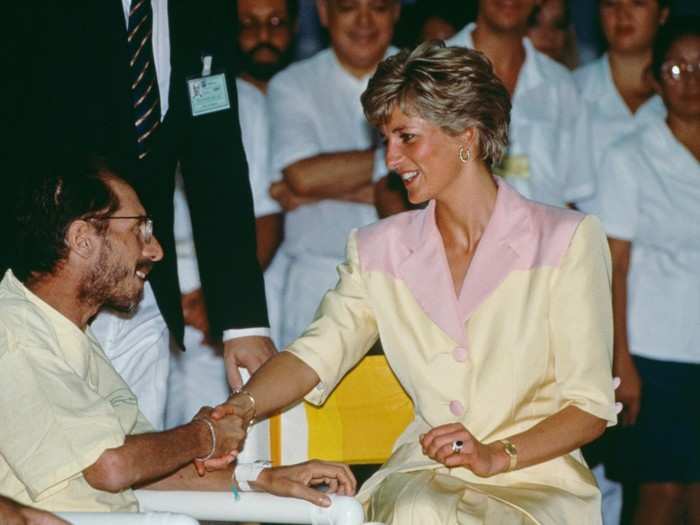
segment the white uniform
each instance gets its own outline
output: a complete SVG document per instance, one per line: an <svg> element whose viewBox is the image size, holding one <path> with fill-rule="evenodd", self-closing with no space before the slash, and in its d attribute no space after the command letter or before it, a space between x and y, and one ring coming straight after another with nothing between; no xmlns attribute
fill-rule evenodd
<svg viewBox="0 0 700 525"><path fill-rule="evenodd" d="M628 278L628 340L631 354L651 359L694 364L700 364L700 183L700 163L673 135L663 119L657 118L610 147L601 164L607 176L601 179L600 205L602 222L609 236L633 242Z"/></svg>
<svg viewBox="0 0 700 525"><path fill-rule="evenodd" d="M589 173L589 164L586 157L582 154L580 140L585 137L586 115L581 108L580 99L570 74L564 67L535 49L529 39L523 38L526 55L525 61L520 72L512 99L511 122L509 132L510 144L504 164L499 172L524 196L548 204L561 206L591 195L594 189ZM465 27L446 43L451 46L474 47L472 33L476 26L473 22Z"/></svg>
<svg viewBox="0 0 700 525"><path fill-rule="evenodd" d="M378 142L378 137L366 120L361 106L360 95L365 90L369 77L357 79L343 69L332 50L326 49L303 61L293 64L273 78L269 85L268 102L270 125L272 169L277 172L300 160L324 153L369 149ZM346 240L352 230L377 220L376 209L371 205L326 199L299 208L285 215L285 239L281 250L290 258L282 304L283 317L281 342L283 346L294 340L310 323L324 293L337 282L336 266L344 261ZM375 162L375 174L379 175L385 170L383 162Z"/></svg>
<svg viewBox="0 0 700 525"><path fill-rule="evenodd" d="M601 168L601 161L606 149L614 142L636 129L650 118L664 117L666 110L659 96L654 96L633 114L625 103L613 82L608 55L606 54L599 59L580 68L574 72L574 80L584 102L588 109L590 155L594 169L590 172L596 190L599 185L598 178L607 174ZM595 194L588 198L576 201L577 208L590 214L599 214L599 206Z"/></svg>
<svg viewBox="0 0 700 525"><path fill-rule="evenodd" d="M172 356L166 417L167 426L172 427L182 424L191 419L200 407L205 405L214 406L224 401L230 392L221 353L201 343L203 336L201 331L186 325L185 334L186 353L178 352ZM265 98L259 90L247 82L237 79L236 83L239 102L239 118L242 131L242 139L249 166L249 174L256 218L282 212L277 202L269 196L268 189L274 179L269 168L267 143L268 133ZM189 212L181 178L179 176L175 194L175 235L178 260L178 273L182 292L186 293L201 288ZM279 296L283 274L283 261L277 257L265 273L265 279L270 325L273 335L279 323ZM246 446L239 460L269 458L268 423L264 421L256 425L246 441ZM248 377L247 371L241 369L244 379Z"/></svg>
<svg viewBox="0 0 700 525"><path fill-rule="evenodd" d="M144 297L135 312L129 315L120 314L111 310L101 310L91 325L91 329L115 368L136 395L141 411L157 430L163 429L168 377L170 348L170 338L169 331L158 307L150 284L146 283ZM168 8L168 0L151 0L153 16L153 30L152 41L155 67L160 97L161 119L164 119L169 107L170 72L171 74ZM127 23L132 0L122 0L123 12Z"/></svg>

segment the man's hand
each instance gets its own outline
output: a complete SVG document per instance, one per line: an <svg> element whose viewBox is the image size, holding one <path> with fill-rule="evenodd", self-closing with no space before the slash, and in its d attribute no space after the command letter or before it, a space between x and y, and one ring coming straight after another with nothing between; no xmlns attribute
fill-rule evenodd
<svg viewBox="0 0 700 525"><path fill-rule="evenodd" d="M619 387L615 390L616 400L622 404L621 421L623 426L635 425L640 408L641 398L641 380L633 360L629 353L619 353L616 357L614 365L614 375L619 377L620 381Z"/></svg>
<svg viewBox="0 0 700 525"><path fill-rule="evenodd" d="M286 182L282 180L271 185L269 189L269 195L278 202L284 211L288 212L292 211L301 206L316 202L320 200L312 197L303 197L294 193Z"/></svg>
<svg viewBox="0 0 700 525"><path fill-rule="evenodd" d="M206 461L195 460L194 464L198 474L202 476L208 471L210 472L227 468L235 459L243 445L247 434L247 428L242 418L236 415L229 415L223 418L215 419L212 416L212 407L202 407L193 419L194 420L203 419L210 422L213 426L216 438L216 446L212 458Z"/></svg>
<svg viewBox="0 0 700 525"><path fill-rule="evenodd" d="M276 354L276 349L273 343L269 337L255 336L249 336L232 339L224 342L224 358L229 384L234 391L240 389L243 383L238 367L242 367L247 369L251 375L264 363Z"/></svg>
<svg viewBox="0 0 700 525"><path fill-rule="evenodd" d="M4 525L68 525L68 523L58 517L47 512L22 505L8 498L0 496L0 523Z"/></svg>
<svg viewBox="0 0 700 525"><path fill-rule="evenodd" d="M330 498L312 487L320 485L326 485L329 493L347 496L354 496L356 489L356 481L351 471L346 465L312 460L301 464L265 469L260 473L257 480L250 484L255 488L279 496L293 497L306 500L318 506L327 507L331 504Z"/></svg>
<svg viewBox="0 0 700 525"><path fill-rule="evenodd" d="M461 467L467 468L478 476L486 477L505 471L509 464L509 459L505 453L499 453L498 449L494 446L482 444L460 423L453 423L436 427L420 437L420 441L424 454L436 461L450 468ZM462 451L452 450L455 441L462 441Z"/></svg>

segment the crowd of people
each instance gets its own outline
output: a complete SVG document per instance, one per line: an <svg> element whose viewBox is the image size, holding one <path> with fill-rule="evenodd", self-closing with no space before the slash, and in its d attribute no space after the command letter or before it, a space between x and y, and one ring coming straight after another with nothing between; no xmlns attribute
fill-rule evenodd
<svg viewBox="0 0 700 525"><path fill-rule="evenodd" d="M597 0L606 51L600 58L581 66L567 0L479 0L475 6L425 1L405 21L400 0L317 0L318 19L329 35L327 48L304 60L293 61L300 6L296 0L215 0L207 11L182 0L121 0L80 9L13 5L18 30L39 35L26 54L11 37L9 66L20 72L5 125L13 131L6 157L10 170L29 172L3 198L2 236L16 249L0 258L6 272L0 286L0 419L0 523L63 523L43 511L137 511L132 488L229 490L232 479L240 487L330 503L313 485L324 483L340 494L355 495L356 481L347 466L317 461L283 467L255 460L268 459L266 417L304 398L318 405L377 342L414 405L415 419L398 439L391 457L358 491L370 519L388 524L567 523L700 524L700 419L692 415L700 366L700 17L677 15L667 0Z"/></svg>

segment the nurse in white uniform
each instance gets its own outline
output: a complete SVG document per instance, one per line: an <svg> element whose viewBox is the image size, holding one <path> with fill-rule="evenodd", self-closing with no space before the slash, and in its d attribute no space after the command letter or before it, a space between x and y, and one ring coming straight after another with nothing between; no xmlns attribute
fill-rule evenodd
<svg viewBox="0 0 700 525"><path fill-rule="evenodd" d="M658 30L669 15L668 0L650 0L643 2L634 2L627 0L599 0L599 13L601 25L609 49L600 58L575 71L574 80L588 109L590 125L589 138L591 149L590 154L595 169L590 173L597 188L597 178L604 175L600 166L602 156L609 145L637 128L647 116L664 118L665 110L662 101L655 93L647 75L651 59L653 41ZM597 201L594 195L588 198L576 201L576 207L587 213L598 213ZM621 386L617 396L625 396L625 387Z"/></svg>
<svg viewBox="0 0 700 525"><path fill-rule="evenodd" d="M293 64L270 81L267 98L270 122L270 151L273 171L283 171L288 192L304 185L305 204L285 214L285 237L281 250L289 259L283 302L281 348L295 340L310 323L323 296L337 281L337 267L345 259L345 242L352 229L377 221L371 182L387 172L378 137L364 117L360 97L380 60L396 51L389 46L400 7L399 0L388 0L381 2L350 2L346 7L337 2L318 2L320 19L329 32L332 46L307 59Z"/></svg>
<svg viewBox="0 0 700 525"><path fill-rule="evenodd" d="M528 38L521 37L527 30L527 21L537 2L533 0L520 2L505 9L495 0L480 0L477 21L468 25L446 43L451 46L463 46L477 49L485 53L493 63L496 73L512 93L512 105L509 150L504 162L495 172L502 175L524 196L545 203L560 206L589 196L595 190L589 174L588 159L581 141L587 135L579 129L586 129L585 112L581 108L580 99L568 69L536 50ZM518 56L522 57L522 63L518 65Z"/></svg>
<svg viewBox="0 0 700 525"><path fill-rule="evenodd" d="M609 237L613 263L613 302L615 317L614 367L623 382L642 394L624 403L623 418L628 424L616 437L616 447L608 463L609 475L639 487L639 498L634 516L635 524L700 523L700 419L697 414L700 371L700 17L686 17L669 21L661 30L654 47L652 70L657 87L668 111L667 117L653 119L609 148L601 164L607 176L601 177L600 214Z"/></svg>
<svg viewBox="0 0 700 525"><path fill-rule="evenodd" d="M185 352L173 353L171 364L166 415L166 424L169 429L190 420L201 406L215 406L227 398L230 393L221 351L210 342L205 340L205 332L188 324L185 330ZM268 195L268 188L274 180L268 161L268 132L265 97L256 87L238 78L236 82L239 104L239 114L243 143L249 166L249 174L256 219L281 213L280 205ZM178 261L178 272L182 293L186 295L201 288L189 212L181 177L178 176L175 195L175 232ZM265 270L265 279L269 319L273 340L278 343L276 337L279 324L279 296L284 269L276 267L280 264L274 262ZM243 461L269 458L268 425L267 421L256 424L239 459ZM244 382L248 377L247 370L240 368Z"/></svg>

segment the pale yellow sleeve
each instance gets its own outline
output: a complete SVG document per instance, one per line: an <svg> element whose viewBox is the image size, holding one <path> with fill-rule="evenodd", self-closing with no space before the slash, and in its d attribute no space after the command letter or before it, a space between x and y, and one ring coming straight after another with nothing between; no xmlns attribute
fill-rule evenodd
<svg viewBox="0 0 700 525"><path fill-rule="evenodd" d="M338 267L339 280L334 290L328 292L321 303L313 322L305 331L300 338L293 342L286 350L299 358L317 373L321 381L306 397L307 401L318 405L322 404L346 373L357 364L377 340L378 330L374 314L367 299L366 287L360 268L355 231L348 240L346 261Z"/></svg>
<svg viewBox="0 0 700 525"><path fill-rule="evenodd" d="M3 392L0 404L0 453L24 486L32 500L38 501L63 489L71 479L81 476L84 469L92 465L106 449L122 446L125 438L120 422L111 405L104 399L62 359L55 354L41 327L37 327L29 336L15 339L12 332L0 321L0 382Z"/></svg>
<svg viewBox="0 0 700 525"><path fill-rule="evenodd" d="M609 426L617 423L612 374L613 331L611 290L611 264L608 244L598 219L588 215L579 225L552 283L549 327L552 349L554 353L555 374L563 404L575 406L591 414L607 421Z"/></svg>

